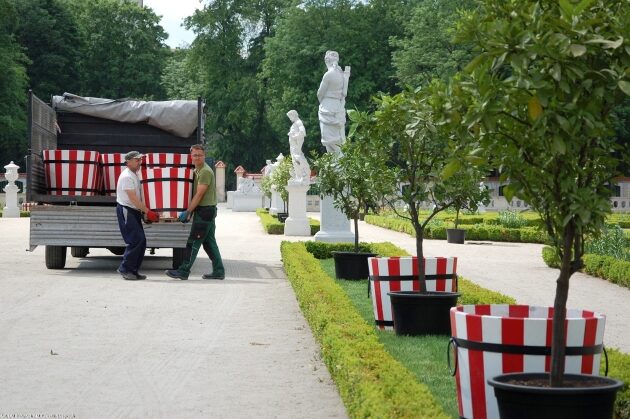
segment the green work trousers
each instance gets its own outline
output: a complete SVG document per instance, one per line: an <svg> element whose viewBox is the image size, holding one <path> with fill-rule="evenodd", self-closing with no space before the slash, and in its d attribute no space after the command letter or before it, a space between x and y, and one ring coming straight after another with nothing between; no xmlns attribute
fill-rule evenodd
<svg viewBox="0 0 630 419"><path fill-rule="evenodd" d="M198 207L194 213L191 230L186 247L186 258L178 269L179 272L188 276L191 270L200 248L202 245L213 265L212 274L224 274L224 267L218 246L215 237L215 233L216 227L215 222L217 210L216 206L209 206L207 207Z"/></svg>

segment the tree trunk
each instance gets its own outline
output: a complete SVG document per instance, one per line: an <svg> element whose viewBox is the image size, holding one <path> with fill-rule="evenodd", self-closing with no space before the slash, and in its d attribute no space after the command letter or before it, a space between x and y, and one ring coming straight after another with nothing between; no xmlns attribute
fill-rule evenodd
<svg viewBox="0 0 630 419"><path fill-rule="evenodd" d="M571 265L573 244L575 239L575 227L572 221L567 226L564 233L564 252L561 263L560 273L557 281L554 305L551 360L550 383L551 387L558 387L562 385L565 366L565 354L566 350L565 335L566 304L568 299L569 281L572 274L572 269Z"/></svg>
<svg viewBox="0 0 630 419"><path fill-rule="evenodd" d="M423 228L414 225L415 230L416 234L416 251L418 268L419 280L419 292L426 292L425 271L424 267L423 246Z"/></svg>

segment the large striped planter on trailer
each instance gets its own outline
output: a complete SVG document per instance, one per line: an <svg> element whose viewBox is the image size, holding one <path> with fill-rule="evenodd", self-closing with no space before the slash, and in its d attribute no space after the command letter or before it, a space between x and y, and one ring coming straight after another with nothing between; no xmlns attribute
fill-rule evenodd
<svg viewBox="0 0 630 419"><path fill-rule="evenodd" d="M47 190L50 195L85 196L92 196L97 195L100 191L100 176L98 168L99 153L95 151L75 150L43 150L42 152Z"/></svg>
<svg viewBox="0 0 630 419"><path fill-rule="evenodd" d="M456 351L455 356L456 381L459 415L464 418L473 419L495 418L499 417L497 404L493 389L487 384L487 379L501 374L513 372L549 372L552 329L553 308L522 305L466 305L450 309L452 341ZM605 315L588 311L569 309L567 313L566 327L567 335L567 351L565 372L598 375L604 334Z"/></svg>
<svg viewBox="0 0 630 419"><path fill-rule="evenodd" d="M172 153L147 153L143 158L144 167L149 168L188 168L195 169L190 154Z"/></svg>
<svg viewBox="0 0 630 419"><path fill-rule="evenodd" d="M117 183L119 176L126 167L125 154L123 153L104 153L100 155L99 165L103 182L103 186L104 194L110 196L115 196Z"/></svg>
<svg viewBox="0 0 630 419"><path fill-rule="evenodd" d="M373 257L368 259L369 277L369 290L372 300L375 320L375 324L382 330L393 330L393 320L391 304L388 292L397 291L420 291L418 275L417 257ZM427 291L446 292L457 292L457 257L429 257L424 259L426 278Z"/></svg>
<svg viewBox="0 0 630 419"><path fill-rule="evenodd" d="M142 188L143 198L146 205L151 209L159 214L160 218L169 219L173 219L177 218L179 212L186 210L192 198L193 180L194 170L187 168L156 168L154 169L142 169L140 172L140 181Z"/></svg>

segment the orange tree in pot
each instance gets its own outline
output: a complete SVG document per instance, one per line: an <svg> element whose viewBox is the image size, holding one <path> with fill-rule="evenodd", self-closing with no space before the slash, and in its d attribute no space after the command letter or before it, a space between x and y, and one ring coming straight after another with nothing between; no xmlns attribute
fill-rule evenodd
<svg viewBox="0 0 630 419"><path fill-rule="evenodd" d="M511 183L503 189L508 201L514 196L526 201L541 217L561 262L556 288L553 313L550 387L562 387L565 367L566 332L565 325L570 277L581 268L585 235L598 235L610 210L610 185L619 165L619 151L613 135L613 111L630 93L630 16L629 3L599 0L519 1L500 2L484 0L477 11L465 14L458 24L458 38L474 42L478 54L467 67L467 74L455 79L441 98L443 112L454 125L453 133L459 147L471 149L471 155L485 155L501 173L501 178ZM446 171L455 174L459 163L453 160Z"/></svg>
<svg viewBox="0 0 630 419"><path fill-rule="evenodd" d="M393 326L397 333L408 333L400 331L401 317L396 315L398 305L411 306L410 311L433 304L433 299L442 301L439 305L440 312L444 312L445 316L426 316L418 312L411 314L418 322L414 325L410 325L409 334L440 333L450 334L448 311L456 302L458 295L453 288L449 290L434 287L443 274L455 276L456 258L450 258L451 270L440 273L431 272L431 288L428 287L427 270L429 260L424 258L423 241L425 230L433 218L441 212L454 206L456 202L465 202L472 206L486 197L488 191L479 189L477 185L483 176L482 172L467 161L463 163L459 175L445 180L442 176L442 172L450 156L447 137L443 129L434 122L433 111L424 90L402 92L393 96L383 95L376 99L376 108L374 112L351 112L352 129L367 140L366 152L363 157L373 171L390 179L383 201L400 217L411 221L416 237L416 269L408 269L409 275L382 273L380 268L389 269L390 261L379 262L377 270L371 265L371 288L375 288L375 318L378 325L387 325L387 317L380 318L379 300L383 294L387 294L381 285L389 286L393 316ZM402 272L404 264L413 261L392 261L398 268L394 271ZM393 278L414 278L403 286L399 279L392 283ZM418 290L410 289L409 282L419 284ZM403 295L395 293L406 289L411 293ZM472 187L464 179L473 178ZM432 258L431 265L436 266L435 260L444 258ZM427 318L427 324L421 324L422 318ZM434 329L429 323L439 324Z"/></svg>
<svg viewBox="0 0 630 419"><path fill-rule="evenodd" d="M352 131L338 153L327 152L317 158L314 162L314 166L317 171L316 182L321 194L332 196L333 205L353 221L354 231L354 252L333 252L335 263L337 278L352 279L364 279L368 277L368 270L367 259L376 254L359 252L359 219L360 213L367 205L379 200L391 181L388 173L380 173L363 157L369 152L367 143L360 133ZM374 156L375 159L385 159L385 156Z"/></svg>

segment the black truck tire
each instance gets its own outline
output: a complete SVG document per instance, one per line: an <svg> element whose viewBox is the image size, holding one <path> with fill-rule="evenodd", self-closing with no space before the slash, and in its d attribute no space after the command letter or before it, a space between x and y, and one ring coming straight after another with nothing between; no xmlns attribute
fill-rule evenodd
<svg viewBox="0 0 630 419"><path fill-rule="evenodd" d="M47 245L45 248L45 264L48 269L62 269L65 267L66 259L67 247L63 246L53 246Z"/></svg>
<svg viewBox="0 0 630 419"><path fill-rule="evenodd" d="M71 255L74 257L78 258L82 258L86 257L89 253L89 247L71 247Z"/></svg>
<svg viewBox="0 0 630 419"><path fill-rule="evenodd" d="M124 247L107 247L108 250L115 255L117 255L119 256L124 254L126 248Z"/></svg>
<svg viewBox="0 0 630 419"><path fill-rule="evenodd" d="M179 267L183 262L185 258L186 252L186 248L173 248L173 252L172 265L173 269L178 269Z"/></svg>

